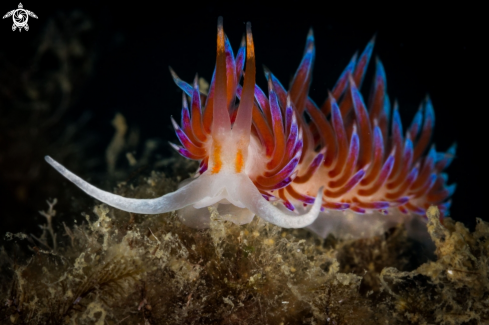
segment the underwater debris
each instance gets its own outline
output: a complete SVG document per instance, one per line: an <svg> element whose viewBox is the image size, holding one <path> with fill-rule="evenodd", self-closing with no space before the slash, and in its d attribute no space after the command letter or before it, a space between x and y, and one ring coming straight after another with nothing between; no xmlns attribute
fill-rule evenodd
<svg viewBox="0 0 489 325"><path fill-rule="evenodd" d="M323 240L302 229L286 230L256 218L250 223L240 226L226 220L210 207L211 219L209 229L202 230L186 227L175 213L147 216L128 213L99 204L91 213L85 215L86 222L70 229L71 236L56 236L57 251L32 247L33 255L21 260L14 257L13 251L0 251L0 324L208 324L212 323L229 324L402 324L480 324L488 321L489 285L487 276L488 260L489 225L479 219L476 231L471 233L461 224L445 218L443 226L439 221L436 208L429 209L429 231L436 245L436 260L419 265L415 257L425 253L412 247L403 228L395 228L381 237L344 241L331 236ZM177 183L154 171L148 178L140 177L136 185L117 187L116 193L134 197L157 196L173 190ZM32 245L31 240L15 237L19 245ZM52 221L61 224L63 220L57 218Z"/></svg>

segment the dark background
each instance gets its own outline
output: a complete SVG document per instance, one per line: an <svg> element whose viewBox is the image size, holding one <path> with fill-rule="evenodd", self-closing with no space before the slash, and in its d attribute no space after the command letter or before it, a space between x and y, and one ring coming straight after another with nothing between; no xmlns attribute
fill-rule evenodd
<svg viewBox="0 0 489 325"><path fill-rule="evenodd" d="M141 142L153 138L159 141L158 154L163 157L171 154L166 141L176 141L170 122L170 115L180 117L181 92L174 84L168 71L169 64L185 80L191 82L196 72L209 81L215 64L215 40L217 17L223 15L225 30L236 52L247 21L251 21L259 70L257 82L264 90L266 84L261 68L264 63L286 86L300 62L306 36L310 26L314 30L317 48L311 96L320 105L355 51L361 51L374 34L378 36L374 52L382 61L386 70L390 98L399 100L404 127L408 126L421 101L429 92L437 115L434 140L439 151L447 149L454 142L458 143L457 157L448 170L450 181L459 184L452 201L451 217L473 227L476 217L489 220L484 209L487 177L485 171L486 118L487 102L486 96L487 80L482 72L485 64L482 48L487 37L476 14L483 9L466 7L430 9L426 6L384 7L380 8L367 4L360 8L350 3L348 8L318 7L298 1L294 6L257 4L242 2L237 5L205 3L198 5L183 1L166 6L140 2L106 4L90 2L30 2L23 2L24 8L35 12L40 19L29 18L30 31L11 32L12 18L0 20L1 53L3 58L20 69L29 69L31 54L49 18L77 11L86 14L94 28L81 41L93 50L93 67L87 79L77 89L79 95L61 119L61 124L75 123L89 111L89 118L78 136L88 138L77 166L81 176L107 188L105 151L114 133L110 123L116 112L123 113L130 127L139 127ZM44 220L36 211L46 209L45 199L56 197L83 196L81 192L45 165L41 173L43 180L29 182L27 199L19 200L15 193L22 180L12 181L6 176L1 181L0 232L39 232L37 225ZM90 205L74 207L66 202L58 209L67 225ZM56 146L51 145L32 154L31 159L40 161L46 153L57 158ZM8 157L3 156L0 165L5 176L11 167L22 161L8 161ZM0 7L1 15L17 7L17 2L3 1ZM17 127L23 120L2 121L2 132ZM372 63L364 83L363 93L367 94L373 67ZM10 76L3 75L1 88L8 89ZM1 150L12 144L4 135ZM0 110L13 109L6 100ZM46 60L44 69L57 64ZM85 159L91 168L82 169Z"/></svg>

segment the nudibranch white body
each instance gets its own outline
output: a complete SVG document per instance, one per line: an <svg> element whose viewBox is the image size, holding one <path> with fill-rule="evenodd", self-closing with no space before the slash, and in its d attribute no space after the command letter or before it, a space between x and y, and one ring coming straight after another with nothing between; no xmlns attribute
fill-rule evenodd
<svg viewBox="0 0 489 325"><path fill-rule="evenodd" d="M400 222L406 216L423 216L430 205L437 205L443 214L448 211L455 185L447 186L447 175L441 172L449 165L455 154L455 145L445 153L437 153L433 147L423 156L429 144L434 124L434 111L429 97L421 106L407 132L403 134L397 103L392 109L386 91L386 79L382 63L377 59L375 78L367 108L359 90L372 53L373 41L369 43L359 58L355 54L321 108L308 97L315 51L312 30L308 35L303 59L287 91L271 72L266 71L268 83L268 97L255 83L255 57L251 26L247 24L246 39L235 56L223 29L221 17L218 22L216 66L207 96L200 92L197 80L191 85L181 80L171 71L174 81L184 91L181 125L171 119L181 146L171 144L183 157L200 161L200 166L195 178L185 181L177 191L152 199L134 199L122 197L96 188L69 171L50 157L46 157L47 162L86 193L107 204L125 211L144 214L156 214L177 210L182 219L191 226L201 227L209 224L205 207L216 206L221 214L237 224L249 223L256 214L268 222L286 228L301 228L307 226L324 237L335 228L352 222L357 225L356 236L368 235L366 228L379 220L383 224Z"/></svg>

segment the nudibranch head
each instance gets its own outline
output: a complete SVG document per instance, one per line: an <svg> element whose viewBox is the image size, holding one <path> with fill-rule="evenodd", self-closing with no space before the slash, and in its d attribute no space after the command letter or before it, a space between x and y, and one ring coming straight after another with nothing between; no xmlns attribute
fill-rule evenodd
<svg viewBox="0 0 489 325"><path fill-rule="evenodd" d="M150 214L179 210L183 220L192 226L206 226L204 207L215 206L221 214L230 214L229 220L239 224L250 222L255 214L272 223L287 228L298 228L312 225L311 229L325 236L333 224L340 224L352 216L363 217L356 221L361 227L375 216L376 220L391 220L403 214L423 216L430 205L437 205L443 214L448 211L455 185L447 186L447 176L442 171L449 165L455 154L455 145L445 153L439 153L432 147L428 149L434 125L434 110L429 96L424 101L409 128L404 133L396 102L392 107L386 91L386 78L382 62L377 59L374 80L367 105L359 91L373 51L373 39L358 58L355 54L320 108L308 95L315 56L314 36L311 30L308 34L303 58L288 91L270 71L266 71L268 96L255 82L255 55L250 23L246 24L246 36L235 56L220 19L218 19L216 64L208 95L201 92L196 78L192 84L184 82L170 69L174 81L183 91L181 123L171 120L181 145L170 144L185 158L201 161L195 178L185 181L178 190L159 198L142 200L125 198L100 190L85 182L47 156L46 160L61 173L90 195L112 206L130 212ZM304 208L311 205L309 212Z"/></svg>
<svg viewBox="0 0 489 325"><path fill-rule="evenodd" d="M62 174L90 195L103 202L120 209L137 213L154 214L177 210L190 206L196 209L214 205L225 205L224 210L240 217L230 218L237 223L250 222L255 214L268 221L285 228L300 228L310 225L317 217L321 208L321 189L316 191L318 197L309 211L301 215L276 206L268 199L267 193L287 186L292 180L297 169L302 150L301 134L294 111L290 105L286 108L287 120L283 118L273 86L270 81L269 99L255 86L255 60L254 47L250 23L246 27L246 40L242 45L236 57L224 32L221 17L218 21L216 66L208 95L201 94L196 79L192 86L182 81L171 71L175 81L184 91L181 126L171 119L181 146L171 144L180 154L187 158L201 161L197 177L174 192L159 198L142 200L124 198L101 190L85 182L49 157L45 159ZM262 104L266 106L274 124L271 129L264 119L258 130L251 128L257 114L262 115L263 106L259 108L255 99L257 90ZM194 226L202 226L189 220L189 214L181 216ZM245 74L242 87L239 79ZM261 141L268 141L268 146L263 146ZM269 150L273 144L277 145L275 150ZM186 101L189 96L191 104ZM198 214L206 214L201 210Z"/></svg>

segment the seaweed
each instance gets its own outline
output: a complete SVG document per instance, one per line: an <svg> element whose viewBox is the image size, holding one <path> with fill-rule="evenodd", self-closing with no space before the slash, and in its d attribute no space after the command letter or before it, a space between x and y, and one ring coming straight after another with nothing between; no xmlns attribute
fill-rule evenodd
<svg viewBox="0 0 489 325"><path fill-rule="evenodd" d="M489 226L479 218L475 232L471 233L461 224L447 218L440 222L437 209L433 207L429 210L428 230L436 246L436 259L430 260L407 236L401 225L381 236L365 239L342 241L332 237L322 240L304 230L285 230L256 218L250 224L239 226L227 221L212 208L210 228L202 230L190 228L181 223L176 213L151 216L136 215L113 209L104 205L96 205L92 213L84 215L86 221L72 228L64 227L65 236L53 235L47 226L42 227L43 234L37 240L33 235L9 234L6 239L17 240L19 246L26 246L32 250L21 261L12 251L1 250L0 322L10 324L211 324L299 324L480 324L488 321L489 287L487 275ZM115 190L119 194L135 197L157 196L176 188L176 182L162 173L154 172L148 177L140 177L134 185L120 184ZM49 208L43 215L56 215L54 202L48 202ZM53 223L63 223L58 218L51 218Z"/></svg>
<svg viewBox="0 0 489 325"><path fill-rule="evenodd" d="M428 324L483 324L489 322L489 295L488 260L489 224L477 218L477 225L475 231L471 233L459 222L453 222L450 218L444 219L442 224L439 218L439 212L434 206L428 210L428 231L436 246L437 259L423 264L411 272L403 272L391 267L384 268L380 275L383 290L388 294L380 308L390 311L393 320L397 320L401 323Z"/></svg>

